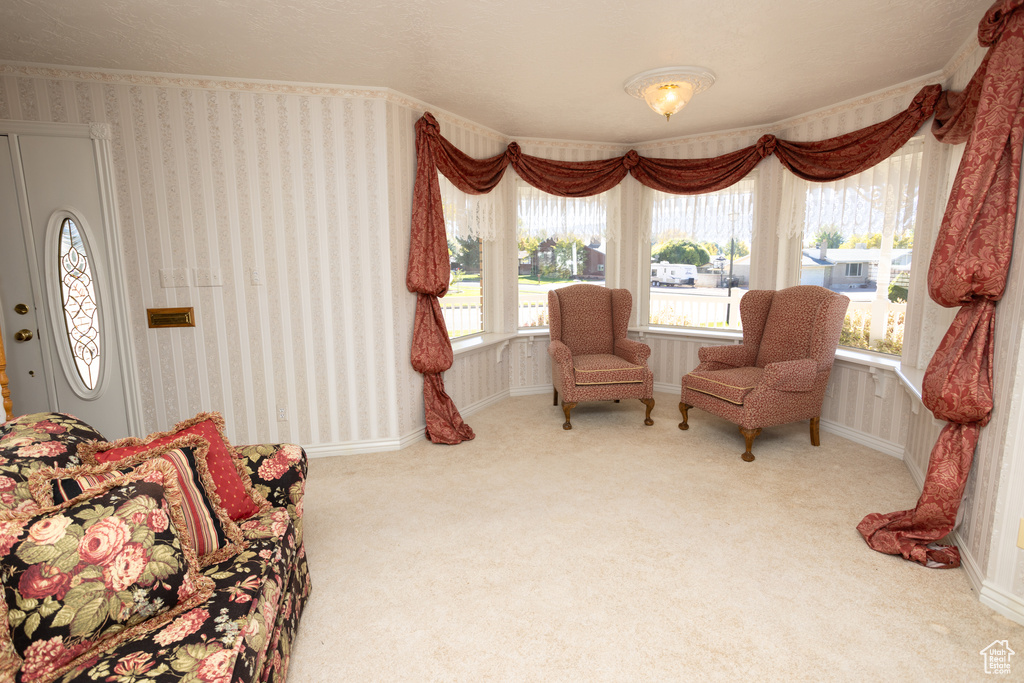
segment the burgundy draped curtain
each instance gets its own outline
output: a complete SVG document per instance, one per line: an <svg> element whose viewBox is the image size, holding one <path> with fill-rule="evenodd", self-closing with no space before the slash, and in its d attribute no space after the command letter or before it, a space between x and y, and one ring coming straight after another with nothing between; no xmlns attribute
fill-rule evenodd
<svg viewBox="0 0 1024 683"><path fill-rule="evenodd" d="M934 544L953 530L981 427L988 423L993 405L993 363L995 308L1004 291L1012 251L1024 129L1024 11L1020 10L1024 0L1000 0L987 12L979 27L979 43L991 47L966 89L960 93L943 93L935 114L933 133L941 142L966 144L929 266L929 295L942 307L961 307L929 364L923 382L923 401L936 417L947 421L931 454L923 492L914 510L867 515L857 528L872 548L934 567L956 567L961 563L958 548Z"/></svg>
<svg viewBox="0 0 1024 683"><path fill-rule="evenodd" d="M717 157L693 159L645 158L632 150L620 157L604 160L575 162L551 160L525 154L514 141L503 153L486 159L472 159L441 135L437 120L428 112L416 123L417 172L414 189L411 240L407 274L407 288L418 295L412 347L412 366L424 376L424 395L427 435L433 442L455 444L474 437L472 429L464 423L449 395L445 394L442 373L452 366L453 354L438 300L448 292L449 265L438 170L461 191L475 195L490 192L498 183L509 165L529 184L547 193L567 197L586 197L610 190L629 174L644 185L660 191L678 194L705 193L727 188L743 178L764 158L774 153L789 170L809 180L828 181L854 175L888 157L907 141L932 114L942 92L938 84L924 87L906 110L881 123L842 136L811 143L789 142L765 134L752 146Z"/></svg>

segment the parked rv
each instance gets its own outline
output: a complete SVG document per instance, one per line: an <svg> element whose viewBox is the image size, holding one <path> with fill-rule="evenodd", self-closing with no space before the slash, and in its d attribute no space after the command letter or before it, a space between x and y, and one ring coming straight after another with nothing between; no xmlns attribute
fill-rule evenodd
<svg viewBox="0 0 1024 683"><path fill-rule="evenodd" d="M651 263L651 282L652 286L677 286L688 285L692 287L696 287L697 270L696 266L689 264L671 264L667 262L663 262L657 264Z"/></svg>

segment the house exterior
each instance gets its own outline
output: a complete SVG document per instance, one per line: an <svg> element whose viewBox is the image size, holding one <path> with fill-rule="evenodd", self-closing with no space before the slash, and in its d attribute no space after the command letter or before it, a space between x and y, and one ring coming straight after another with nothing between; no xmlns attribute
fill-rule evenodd
<svg viewBox="0 0 1024 683"><path fill-rule="evenodd" d="M848 249L841 248L824 250L817 248L803 249L801 265L801 284L814 284L834 289L874 288L877 281L881 249L856 248ZM891 267L890 282L907 279L911 267L912 249L892 249L891 254Z"/></svg>

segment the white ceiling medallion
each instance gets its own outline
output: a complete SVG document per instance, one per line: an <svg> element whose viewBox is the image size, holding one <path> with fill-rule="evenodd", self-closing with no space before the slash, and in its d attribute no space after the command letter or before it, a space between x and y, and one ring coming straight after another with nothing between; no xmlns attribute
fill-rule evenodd
<svg viewBox="0 0 1024 683"><path fill-rule="evenodd" d="M669 119L686 105L694 95L710 88L716 80L716 75L707 68L695 66L678 66L661 68L638 73L626 81L624 88L628 94L639 99L644 99L653 110Z"/></svg>

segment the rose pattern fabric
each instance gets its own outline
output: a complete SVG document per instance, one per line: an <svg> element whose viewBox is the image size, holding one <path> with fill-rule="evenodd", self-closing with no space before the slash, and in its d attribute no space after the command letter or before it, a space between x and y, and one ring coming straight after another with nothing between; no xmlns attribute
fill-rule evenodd
<svg viewBox="0 0 1024 683"><path fill-rule="evenodd" d="M21 656L21 681L52 681L82 653L101 654L125 638L141 636L184 609L210 596L213 582L200 576L194 550L180 538L174 526L156 534L148 525L148 511L173 508L177 517L181 514L180 499L175 497L173 472L163 464L111 480L102 491L59 506L43 507L36 516L13 518L5 530L8 551L0 559L0 575L4 580L0 619L0 649Z"/></svg>
<svg viewBox="0 0 1024 683"><path fill-rule="evenodd" d="M172 640L173 631L160 638L169 642L164 647L153 639L166 625L142 637L125 640L109 653L83 660L59 679L120 683L202 681L265 681L283 683L287 675L292 642L311 587L307 558L302 542L302 512L307 456L295 445L255 445L235 449L254 489L273 505L250 520L245 535L249 547L237 556L205 569L203 574L214 582L214 594L205 602L191 606L185 623L198 625L196 630ZM72 441L66 455L41 461L25 461L26 467L67 466L61 457L72 457L79 442L103 437L89 429L87 438ZM34 527L0 520L0 548L18 532L25 539ZM167 527L167 516L156 509L145 516L132 516L132 523L147 524L156 532ZM40 652L71 653L66 641L57 637L32 644ZM37 538L46 541L57 535L63 522L56 519L35 529ZM68 432L86 433L82 424L72 418L47 415L46 420L66 427ZM34 429L28 420L18 428L23 433L46 434L46 428ZM20 483L26 480L15 467L7 475ZM35 584L61 578L41 572ZM142 602L140 613L152 614L153 606ZM124 566L116 571L131 572L130 558L126 557Z"/></svg>
<svg viewBox="0 0 1024 683"><path fill-rule="evenodd" d="M77 453L80 447L91 441L102 438L101 434L87 424L69 416L53 413L39 413L19 417L0 426L0 510L9 509L31 510L37 507L29 489L29 474L46 466L81 464Z"/></svg>
<svg viewBox="0 0 1024 683"><path fill-rule="evenodd" d="M996 303L1003 296L1013 245L1024 127L1024 0L999 0L988 10L979 27L979 44L991 47L965 91L942 99L933 132L941 142L967 142L933 251L928 274L929 294L939 305L961 308L927 367L922 389L922 400L936 418L948 421L931 453L923 489L915 509L866 515L857 528L871 548L931 567L947 568L960 566L959 549L936 544L953 530L981 428L988 423L993 406L994 331Z"/></svg>

